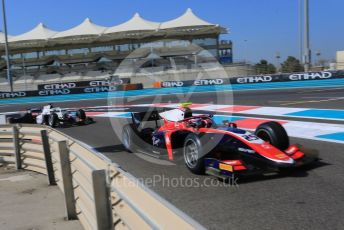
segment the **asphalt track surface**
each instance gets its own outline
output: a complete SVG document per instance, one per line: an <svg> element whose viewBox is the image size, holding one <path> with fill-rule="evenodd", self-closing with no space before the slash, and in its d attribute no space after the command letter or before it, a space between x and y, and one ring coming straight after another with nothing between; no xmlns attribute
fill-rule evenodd
<svg viewBox="0 0 344 230"><path fill-rule="evenodd" d="M144 160L136 154L127 153L123 148L110 123L109 118L96 118L96 123L88 126L60 129L64 132L86 143L107 156L126 170L146 183L146 185L170 202L209 229L332 229L343 229L344 223L344 166L344 145L340 144L310 140L292 138L292 142L296 142L318 150L322 160L310 167L284 175L275 175L260 177L237 181L238 186L223 184L209 176L197 176L190 173L182 163L178 162L174 165L160 165ZM220 93L209 93L195 94L190 97L181 98L173 95L162 96L153 103L170 102L175 103L181 100L186 99L195 103L216 103L220 104L224 97L233 97L233 104L248 105L344 109L344 88L331 88L299 89L234 92L234 97L230 92ZM108 104L108 100L97 100L93 101L85 101L58 103L54 105L66 107L99 106ZM131 104L152 103L153 97L139 97L131 100L117 100L113 103L127 103ZM31 106L39 106L35 105L0 105L0 111L4 112L21 110ZM185 187L181 185L183 180ZM179 185L175 186L178 180ZM151 182L155 178L155 183Z"/></svg>

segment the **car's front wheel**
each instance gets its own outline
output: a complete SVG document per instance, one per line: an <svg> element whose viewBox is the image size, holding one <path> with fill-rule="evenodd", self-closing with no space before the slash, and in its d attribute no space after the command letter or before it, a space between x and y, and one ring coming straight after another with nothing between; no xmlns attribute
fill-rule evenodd
<svg viewBox="0 0 344 230"><path fill-rule="evenodd" d="M202 147L201 142L198 136L192 133L186 137L186 138L184 142L183 152L185 165L190 171L196 174L204 174L205 169L204 162L203 151Z"/></svg>
<svg viewBox="0 0 344 230"><path fill-rule="evenodd" d="M130 125L126 125L123 127L122 134L122 143L126 150L130 152L133 152L134 150L134 146L135 146L133 142L135 137L135 134L131 126Z"/></svg>
<svg viewBox="0 0 344 230"><path fill-rule="evenodd" d="M95 122L94 121L93 118L89 117L86 117L86 118L84 122L85 125L91 124Z"/></svg>
<svg viewBox="0 0 344 230"><path fill-rule="evenodd" d="M289 138L287 133L283 126L277 122L273 121L271 121L262 124L258 126L255 132L255 135L260 138L281 150L286 150L289 146Z"/></svg>

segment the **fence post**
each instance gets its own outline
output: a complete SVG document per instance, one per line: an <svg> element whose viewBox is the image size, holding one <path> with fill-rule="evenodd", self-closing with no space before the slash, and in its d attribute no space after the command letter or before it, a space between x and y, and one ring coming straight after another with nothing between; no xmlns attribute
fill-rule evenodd
<svg viewBox="0 0 344 230"><path fill-rule="evenodd" d="M45 159L46 166L48 178L49 185L56 185L56 180L55 178L53 166L51 153L50 148L49 139L47 134L47 130L41 130L41 137Z"/></svg>
<svg viewBox="0 0 344 230"><path fill-rule="evenodd" d="M14 149L15 157L16 169L18 170L22 168L22 161L20 151L20 143L19 134L19 130L17 126L13 126L13 139Z"/></svg>
<svg viewBox="0 0 344 230"><path fill-rule="evenodd" d="M60 141L56 144L58 144L58 150L60 157L61 168L63 187L64 189L65 203L67 214L67 219L70 220L77 219L77 215L76 211L74 195L72 176L71 169L69 153L69 150L67 146L67 142L65 141Z"/></svg>
<svg viewBox="0 0 344 230"><path fill-rule="evenodd" d="M94 170L96 171L92 171L92 180L94 196L95 208L96 213L97 229L100 230L104 230L111 229L113 228L112 217L112 213L111 208L112 210L110 199L110 194L109 187L107 183L107 179L106 177L107 175L105 170Z"/></svg>

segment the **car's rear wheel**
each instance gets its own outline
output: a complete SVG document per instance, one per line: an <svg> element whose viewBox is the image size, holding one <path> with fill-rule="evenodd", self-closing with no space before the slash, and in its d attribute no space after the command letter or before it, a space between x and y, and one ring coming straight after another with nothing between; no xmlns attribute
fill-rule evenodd
<svg viewBox="0 0 344 230"><path fill-rule="evenodd" d="M16 122L15 118L11 117L9 117L8 119L7 117L7 122L10 124L16 123Z"/></svg>
<svg viewBox="0 0 344 230"><path fill-rule="evenodd" d="M287 133L283 126L277 122L273 121L271 121L262 124L258 126L255 132L255 135L265 141L267 141L272 145L276 147L281 150L286 150L289 146L289 138Z"/></svg>
<svg viewBox="0 0 344 230"><path fill-rule="evenodd" d="M89 117L86 117L86 118L84 122L85 125L91 124L95 122L94 121L93 118Z"/></svg>
<svg viewBox="0 0 344 230"><path fill-rule="evenodd" d="M79 109L76 114L77 117L81 120L85 120L86 118L86 114L84 110L83 109Z"/></svg>
<svg viewBox="0 0 344 230"><path fill-rule="evenodd" d="M204 174L204 160L201 142L198 136L192 133L185 138L183 151L184 155L184 162L187 168L192 172L196 174Z"/></svg>
<svg viewBox="0 0 344 230"><path fill-rule="evenodd" d="M53 114L50 114L48 122L50 127L56 127L57 125L58 119L58 115L55 113L51 113Z"/></svg>

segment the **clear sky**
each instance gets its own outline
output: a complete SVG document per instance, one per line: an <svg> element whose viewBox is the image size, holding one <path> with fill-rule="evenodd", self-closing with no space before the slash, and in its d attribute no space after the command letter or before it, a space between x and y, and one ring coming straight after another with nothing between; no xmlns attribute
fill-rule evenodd
<svg viewBox="0 0 344 230"><path fill-rule="evenodd" d="M234 46L234 60L240 60L247 59L253 63L263 58L275 62L276 51L281 53L281 59L285 59L288 55L299 57L299 24L298 20L299 0L217 0L213 1L191 0L7 0L8 34L15 35L31 30L37 23L42 22L52 29L59 31L67 29L77 25L87 17L91 18L94 23L106 26L112 26L128 20L135 12L139 12L142 17L149 20L161 22L173 19L182 14L188 8L192 8L195 14L208 21L229 28L230 33L222 38L233 40ZM322 59L335 59L335 50L344 50L344 0L310 0L311 28L311 47L314 53L320 49Z"/></svg>

